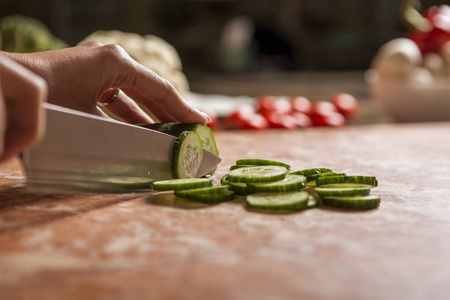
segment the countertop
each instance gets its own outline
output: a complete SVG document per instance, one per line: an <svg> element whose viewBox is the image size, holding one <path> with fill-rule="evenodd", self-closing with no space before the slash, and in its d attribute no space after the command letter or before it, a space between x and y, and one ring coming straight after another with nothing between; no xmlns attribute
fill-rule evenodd
<svg viewBox="0 0 450 300"><path fill-rule="evenodd" d="M246 209L243 198L216 205L203 205L180 201L168 193L102 194L40 194L26 190L24 175L17 159L0 166L0 299L347 299L448 299L450 271L450 123L352 125L341 129L315 128L292 131L218 131L215 135L223 160L214 176L217 181L238 158L263 158L280 160L290 164L293 170L315 167L328 167L347 174L376 175L380 185L371 192L382 196L379 209L357 212L320 207L296 213L279 215L256 213Z"/></svg>

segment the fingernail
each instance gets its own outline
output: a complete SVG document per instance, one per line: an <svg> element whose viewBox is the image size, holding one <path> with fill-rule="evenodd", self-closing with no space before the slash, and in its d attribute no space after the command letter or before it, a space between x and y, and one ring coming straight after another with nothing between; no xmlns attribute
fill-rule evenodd
<svg viewBox="0 0 450 300"><path fill-rule="evenodd" d="M202 112L199 112L207 119L207 123L211 123L212 121L212 120L206 113Z"/></svg>

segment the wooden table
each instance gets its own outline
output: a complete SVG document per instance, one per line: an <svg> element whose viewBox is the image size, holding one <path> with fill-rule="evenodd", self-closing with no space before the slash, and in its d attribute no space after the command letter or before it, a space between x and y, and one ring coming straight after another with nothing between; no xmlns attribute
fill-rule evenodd
<svg viewBox="0 0 450 300"><path fill-rule="evenodd" d="M238 158L264 158L281 160L292 165L293 170L314 167L327 167L350 174L376 175L380 184L372 193L382 195L379 209L362 212L336 210L323 207L285 215L271 215L247 211L242 198L214 206L196 205L175 200L170 194L54 195L33 193L25 190L23 174L17 160L1 166L0 197L0 299L331 299L450 299L450 123L353 126L341 129L312 129L293 131L241 132L217 132L216 137L223 160L215 175L219 179Z"/></svg>

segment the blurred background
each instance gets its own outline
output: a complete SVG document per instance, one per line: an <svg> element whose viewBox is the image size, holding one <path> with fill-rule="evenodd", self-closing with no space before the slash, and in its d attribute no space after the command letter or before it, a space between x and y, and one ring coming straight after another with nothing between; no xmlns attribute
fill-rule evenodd
<svg viewBox="0 0 450 300"><path fill-rule="evenodd" d="M371 61L381 46L388 41L405 35L407 31L399 15L403 0L187 0L0 0L0 17L18 14L35 18L47 26L51 33L70 46L77 44L93 32L100 30L117 30L145 35L150 34L160 37L172 45L178 52L191 90L198 93L214 93L228 95L242 95L257 96L263 94L288 95L302 94L316 100L337 91L339 86L359 98L368 98L362 73L369 68ZM423 7L447 3L450 1L422 0Z"/></svg>

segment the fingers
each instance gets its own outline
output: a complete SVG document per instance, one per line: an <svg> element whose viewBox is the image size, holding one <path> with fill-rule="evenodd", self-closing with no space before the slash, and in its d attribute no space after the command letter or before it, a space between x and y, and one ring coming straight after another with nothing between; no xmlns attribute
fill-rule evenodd
<svg viewBox="0 0 450 300"><path fill-rule="evenodd" d="M133 91L129 91L132 97L156 114L164 114L164 119L173 119L185 123L199 123L206 124L211 121L207 115L188 105L182 98L173 86L167 81L148 69L140 65L135 66Z"/></svg>
<svg viewBox="0 0 450 300"><path fill-rule="evenodd" d="M104 106L104 108L119 118L123 121L133 124L141 124L154 123L154 121L140 108L138 104L129 97L122 91L119 89L110 89L97 101Z"/></svg>
<svg viewBox="0 0 450 300"><path fill-rule="evenodd" d="M3 151L0 156L0 161L4 161L12 157L24 149L33 145L41 138L44 132L45 118L43 109L40 104L47 99L47 84L43 79L17 63L4 57L0 57L0 72L1 90L3 94L3 111L7 118L6 130L4 132L4 144Z"/></svg>

